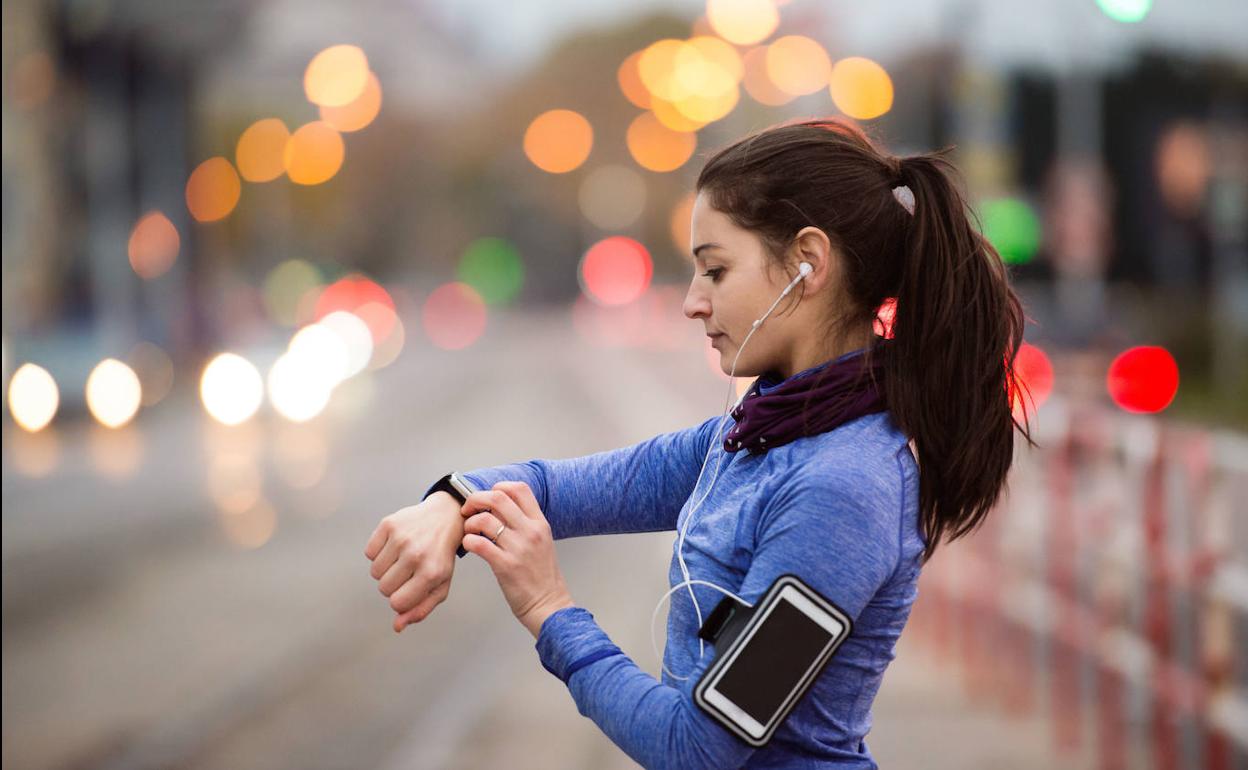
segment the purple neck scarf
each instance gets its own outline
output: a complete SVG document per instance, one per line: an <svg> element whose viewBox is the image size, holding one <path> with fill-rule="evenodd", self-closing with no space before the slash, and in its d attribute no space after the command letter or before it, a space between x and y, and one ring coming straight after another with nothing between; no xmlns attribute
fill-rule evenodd
<svg viewBox="0 0 1248 770"><path fill-rule="evenodd" d="M878 341L873 356L874 384L869 374L858 375L864 370L863 349L785 379L777 385L766 373L755 381L742 400L731 412L736 424L729 432L723 443L725 451L734 452L744 448L757 455L800 438L825 432L865 415L883 411L887 408L878 387L883 378L883 347ZM761 387L767 387L769 392L763 393Z"/></svg>

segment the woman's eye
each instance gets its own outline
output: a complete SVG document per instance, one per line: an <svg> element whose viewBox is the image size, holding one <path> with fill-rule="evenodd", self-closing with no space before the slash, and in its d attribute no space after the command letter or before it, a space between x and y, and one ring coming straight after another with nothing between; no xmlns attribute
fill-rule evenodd
<svg viewBox="0 0 1248 770"><path fill-rule="evenodd" d="M711 277L713 282L718 282L720 274L723 272L723 269L712 269L703 274L705 276Z"/></svg>

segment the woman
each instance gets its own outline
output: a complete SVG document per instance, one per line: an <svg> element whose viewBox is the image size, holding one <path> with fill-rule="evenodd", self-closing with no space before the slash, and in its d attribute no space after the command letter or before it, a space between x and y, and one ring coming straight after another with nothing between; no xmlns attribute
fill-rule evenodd
<svg viewBox="0 0 1248 770"><path fill-rule="evenodd" d="M914 601L919 570L940 543L974 531L997 499L1012 461L1014 428L1031 435L1012 418L1013 361L1023 335L1023 313L998 254L973 226L946 160L938 154L898 158L875 148L859 129L834 119L776 126L725 148L711 158L697 180L692 230L696 271L684 303L684 314L703 323L726 373L760 377L727 416L612 451L566 460L536 460L464 473L479 488L461 505L443 491L382 521L365 549L381 591L391 598L396 630L423 619L447 594L457 544L488 561L516 617L534 634L541 663L568 686L579 710L643 767L876 767L864 739L871 725L870 707ZM764 747L751 747L694 704L691 690L713 659L697 630L720 598L707 582L753 603L785 572L793 573L852 617L853 631ZM571 598L558 566L552 540L583 535L680 529L670 572L672 586L688 585L672 598L661 682L637 667ZM877 312L891 298L896 307L887 335L876 336Z"/></svg>

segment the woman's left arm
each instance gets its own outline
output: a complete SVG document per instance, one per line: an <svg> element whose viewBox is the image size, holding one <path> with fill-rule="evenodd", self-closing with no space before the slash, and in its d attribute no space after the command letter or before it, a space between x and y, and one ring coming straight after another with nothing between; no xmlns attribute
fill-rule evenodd
<svg viewBox="0 0 1248 770"><path fill-rule="evenodd" d="M615 744L645 768L717 768L741 766L755 750L695 705L682 690L663 684L642 670L612 642L588 611L569 602L564 605L542 613L535 645L543 666L567 685L580 713L594 721ZM781 574L793 572L856 620L868 601L895 570L898 552L896 516L879 515L879 502L867 499L825 476L820 479L794 479L774 496L762 514L754 557L738 595L755 602ZM519 580L519 559L507 559L488 549L509 550L510 525L497 546L477 535L465 536L465 549L483 554L494 570L514 612L517 606L547 607L535 597L557 595L562 576L540 589L538 581ZM548 555L534 538L525 552L538 562L524 568L525 575L557 575L552 544ZM466 531L497 531L498 525L473 519L486 504L471 497L465 505ZM536 511L536 502L526 502L523 490L516 486L516 512L498 498L493 499L509 517L525 507ZM696 681L713 660L709 654L688 675Z"/></svg>

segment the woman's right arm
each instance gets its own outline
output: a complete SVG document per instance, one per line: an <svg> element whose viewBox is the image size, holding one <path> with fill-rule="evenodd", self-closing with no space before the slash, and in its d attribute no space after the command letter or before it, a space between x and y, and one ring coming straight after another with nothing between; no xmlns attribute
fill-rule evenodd
<svg viewBox="0 0 1248 770"><path fill-rule="evenodd" d="M556 539L590 535L674 530L679 512L693 491L711 440L726 417L719 415L682 430L661 434L630 446L576 458L550 460L542 459L472 470L461 474L480 490L487 490L500 480L524 481L531 487ZM396 614L393 623L395 631L422 620L447 597L464 529L458 502L443 490L430 495L435 479L425 491L423 501L386 516L371 535L364 554L372 562L371 573Z"/></svg>
<svg viewBox="0 0 1248 770"><path fill-rule="evenodd" d="M489 489L499 481L524 481L531 487L556 539L593 535L649 532L674 530L680 510L693 491L709 445L722 416L714 416L693 427L655 436L627 447L566 459L536 459L523 462L471 470L461 473L481 490ZM714 472L713 464L708 463L707 477Z"/></svg>

